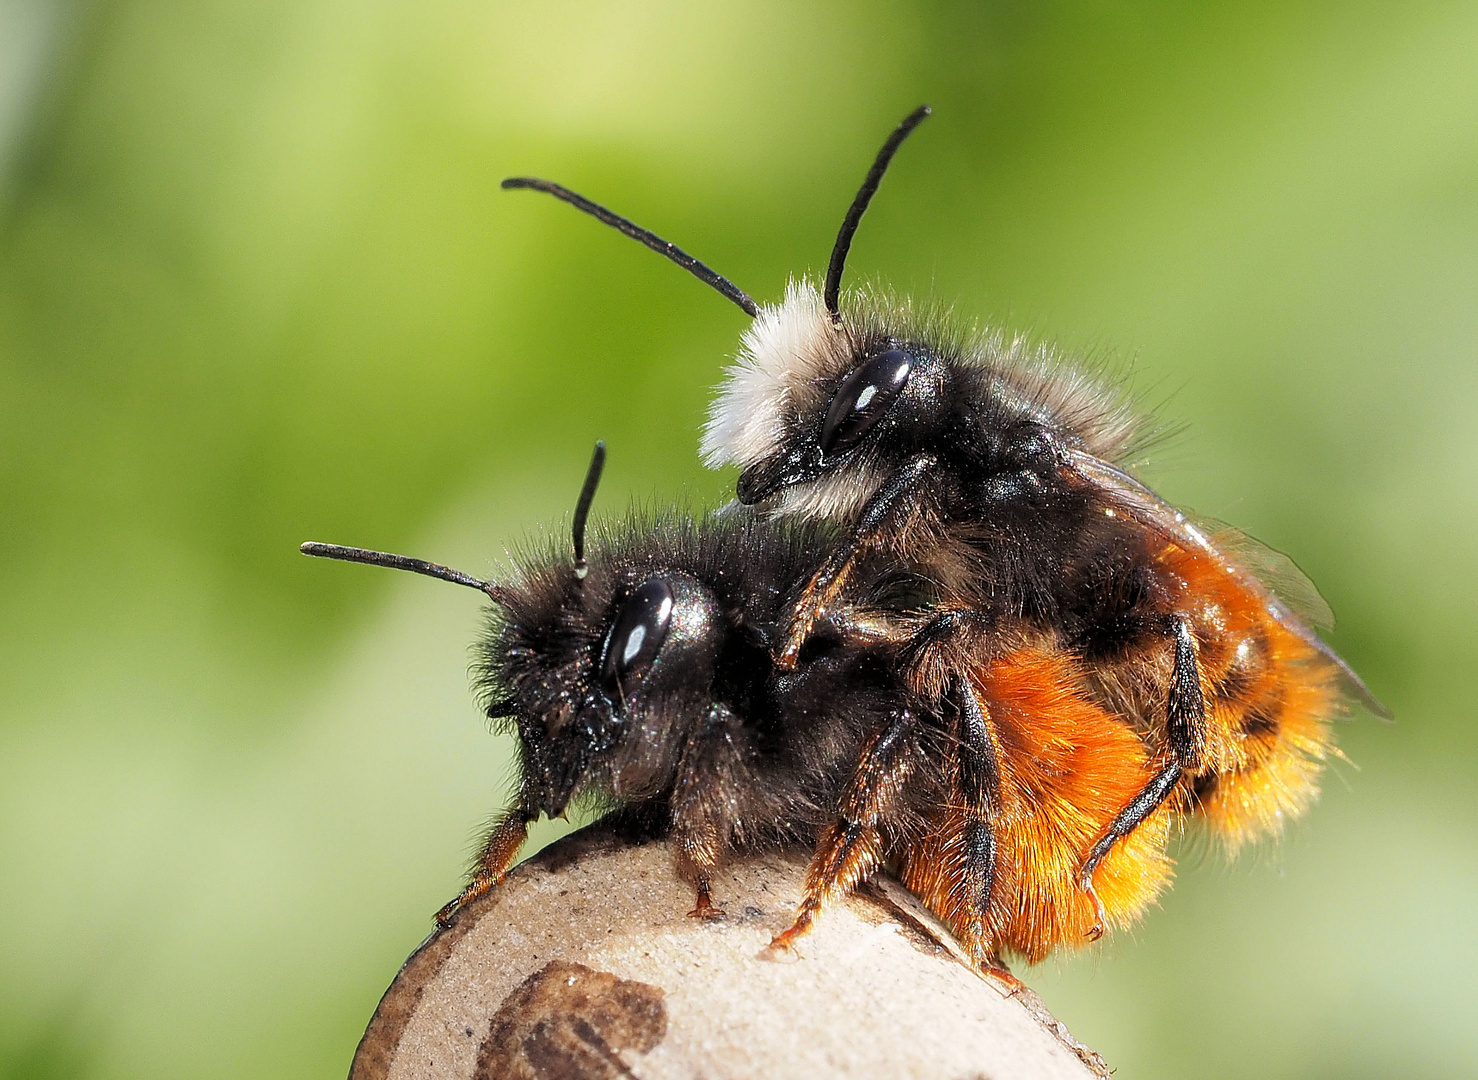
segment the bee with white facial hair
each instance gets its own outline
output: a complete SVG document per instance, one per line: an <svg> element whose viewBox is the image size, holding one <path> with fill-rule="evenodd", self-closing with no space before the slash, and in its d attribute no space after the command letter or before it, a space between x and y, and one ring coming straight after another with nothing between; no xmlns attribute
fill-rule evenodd
<svg viewBox="0 0 1478 1080"><path fill-rule="evenodd" d="M488 628L477 650L476 690L490 717L517 739L517 786L508 808L486 838L465 889L436 916L442 927L502 879L535 821L579 803L637 834L669 837L680 871L695 887L694 918L722 918L711 889L722 866L734 856L808 845L813 851L805 892L792 925L773 944L786 949L832 903L887 862L902 869L908 885L960 935L980 971L1010 983L1000 954L1039 955L1093 915L1088 905L1054 905L1050 891L1068 887L1069 861L1047 868L1037 853L1070 850L1094 834L1149 775L1141 741L1089 699L1074 666L1024 627L999 661L972 665L936 694L915 693L906 674L923 659L915 650L921 583L896 561L882 555L859 558L846 601L826 611L792 668L781 668L773 657L796 601L830 545L832 526L733 514L695 519L671 511L597 531L587 553L585 523L604 456L598 446L575 512L572 550L522 558L506 580L493 582L423 560L359 548L308 542L305 554L416 572L476 589L493 602ZM1117 915L1128 922L1150 902L1168 877L1162 842L1148 831L1116 853L1106 868ZM1039 736L1036 716L1047 705L1053 716L1047 755L1013 764L1009 754ZM1009 757L998 770L986 739L985 716Z"/></svg>
<svg viewBox="0 0 1478 1080"><path fill-rule="evenodd" d="M1281 829L1315 800L1322 764L1335 752L1330 724L1355 701L1379 716L1388 715L1356 674L1316 633L1329 611L1292 563L1227 527L1200 525L1140 482L1128 468L1148 426L1121 388L1052 351L1002 333L963 333L948 316L921 311L880 291L842 292L842 276L855 231L897 149L930 112L921 106L886 141L846 214L822 282L794 281L778 305L761 305L702 263L617 214L549 181L518 178L504 184L552 193L679 263L754 317L711 409L702 449L710 466L738 465L737 501L767 516L827 522L837 529L833 544L797 598L773 651L778 669L793 670L827 613L848 603L858 567L879 554L896 559L930 588L902 675L911 690L934 702L1021 654L1026 639L1069 672L1074 691L1128 732L1149 765L1142 781L1084 839L1045 841L1042 851L1017 850L1018 874L1046 883L1040 895L1066 909L1092 912L1038 933L1028 955L1098 935L1127 918L1107 883L1107 864L1148 836L1154 863L1171 823L1199 822L1232 851ZM1014 745L986 703L963 750L976 774L993 778L954 842L970 851L961 880L936 885L903 867L917 891L966 894L971 910L985 910L1003 868L991 841L1013 817L1001 778L1049 759L1052 737L1074 725L1044 699Z"/></svg>

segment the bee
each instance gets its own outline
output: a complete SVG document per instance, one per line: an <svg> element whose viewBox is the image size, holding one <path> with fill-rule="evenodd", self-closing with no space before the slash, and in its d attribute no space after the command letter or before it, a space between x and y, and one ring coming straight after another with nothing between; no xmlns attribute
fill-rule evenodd
<svg viewBox="0 0 1478 1080"><path fill-rule="evenodd" d="M1032 852L1073 850L1095 834L1150 773L1142 741L1087 695L1073 660L1026 624L998 636L1012 645L942 676L934 693L917 693L904 673L928 659L916 647L922 625L935 620L918 606L927 589L891 556L861 555L852 568L847 598L818 617L794 663L782 668L775 656L799 598L832 545L833 526L732 513L694 519L673 511L596 533L587 558L586 524L605 456L599 443L574 512L571 550L528 558L497 583L419 559L359 548L306 542L304 554L411 571L477 589L492 602L491 620L475 654L476 692L489 717L517 736L517 791L483 845L465 889L435 916L442 927L503 877L539 815L559 816L575 801L613 813L629 827L670 837L680 871L695 889L694 918L723 917L710 895L715 875L732 854L811 844L814 852L795 922L774 944L786 948L832 903L886 862L904 869L905 880L969 945L978 968L1010 982L998 959L1003 950L1035 956L1069 924L1093 913L1053 900L1069 884L1070 860L1048 872ZM1147 832L1107 862L1104 871L1125 918L1148 904L1169 874L1162 843ZM1027 761L1017 749L1027 743L1047 748Z"/></svg>
<svg viewBox="0 0 1478 1080"><path fill-rule="evenodd" d="M857 228L897 149L930 113L926 105L907 116L884 144L845 216L822 281L793 280L779 305L759 305L721 276L660 238L559 185L518 177L504 183L553 193L678 262L753 316L709 413L701 450L709 466L738 465L737 502L774 518L827 522L837 529L835 544L799 594L774 654L778 669L793 670L820 621L847 598L858 562L885 553L933 585L933 616L913 634L909 689L927 698L1014 655L1023 631L1037 635L1080 699L1119 725L1148 762L1145 778L1074 848L1065 840L1020 852L1043 882L1043 906L1074 908L1084 897L1094 913L1082 936L1094 940L1124 915L1104 873L1111 859L1149 832L1143 873L1158 874L1166 823L1198 819L1231 850L1278 831L1313 802L1322 765L1335 752L1330 724L1355 700L1380 717L1389 715L1351 668L1315 632L1328 610L1293 564L1231 529L1202 526L1137 480L1127 465L1145 441L1146 423L1122 390L1046 348L997 332L967 335L943 318L873 289L842 293L843 270ZM983 709L981 742L997 769L1042 767L1058 732L1074 726L1045 695L1035 702L1021 742L1008 742L997 710ZM946 832L903 872L919 892L957 893L948 868L963 834ZM1029 956L1071 939L1080 922L1071 919L1038 936Z"/></svg>

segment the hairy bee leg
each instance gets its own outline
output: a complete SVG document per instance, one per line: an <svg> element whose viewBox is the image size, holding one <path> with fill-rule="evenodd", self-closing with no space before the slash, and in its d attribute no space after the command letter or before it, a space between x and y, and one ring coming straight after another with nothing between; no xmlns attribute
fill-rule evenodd
<svg viewBox="0 0 1478 1080"><path fill-rule="evenodd" d="M784 670L793 670L800 651L825 606L833 600L844 585L854 559L867 547L876 542L900 519L916 509L917 495L925 478L937 463L931 454L919 454L912 458L884 482L864 507L852 535L844 541L805 587L795 607L784 647L776 658L777 665Z"/></svg>
<svg viewBox="0 0 1478 1080"><path fill-rule="evenodd" d="M694 885L696 901L688 916L714 922L726 917L723 910L711 902L710 883L724 852L729 831L729 808L734 805L737 782L743 768L743 757L738 742L743 724L729 709L714 704L683 750L670 807L671 831L680 873Z"/></svg>
<svg viewBox="0 0 1478 1080"><path fill-rule="evenodd" d="M720 860L720 846L718 830L709 823L680 819L675 812L673 830L673 839L680 875L692 883L695 893L695 907L686 913L688 917L711 921L719 921L726 918L726 913L711 902L710 882Z"/></svg>
<svg viewBox="0 0 1478 1080"><path fill-rule="evenodd" d="M1092 882L1093 873L1117 842L1131 833L1159 807L1170 794L1183 774L1183 770L1179 762L1173 760L1162 766L1156 775L1113 820L1104 834L1092 847L1079 872L1079 885L1093 901L1096 911L1096 922L1089 934L1089 940L1097 940L1104 933L1106 913Z"/></svg>
<svg viewBox="0 0 1478 1080"><path fill-rule="evenodd" d="M521 806L507 812L492 829L484 843L477 870L461 893L437 912L435 918L436 925L442 929L447 928L458 911L472 901L484 895L500 882L512 863L527 836L528 828L534 818Z"/></svg>
<svg viewBox="0 0 1478 1080"><path fill-rule="evenodd" d="M1079 884L1095 904L1096 920L1089 936L1092 941L1102 936L1105 926L1105 909L1092 884L1093 873L1117 842L1131 833L1159 807L1170 794L1183 773L1200 767L1206 739L1205 701L1196 643L1187 619L1178 615L1171 624L1174 654L1173 668L1166 709L1166 737L1171 758L1116 817L1090 851L1079 872Z"/></svg>
<svg viewBox="0 0 1478 1080"><path fill-rule="evenodd" d="M1205 701L1196 643L1188 621L1183 617L1176 617L1172 629L1174 640L1174 659L1171 685L1168 693L1166 722L1168 745L1178 761L1186 770L1195 770L1200 766L1205 747L1206 733Z"/></svg>
<svg viewBox="0 0 1478 1080"><path fill-rule="evenodd" d="M931 700L945 696L954 683L956 671L961 670L966 659L951 645L974 627L988 628L992 620L973 608L953 608L938 614L908 638L901 662L907 683L912 691Z"/></svg>
<svg viewBox="0 0 1478 1080"><path fill-rule="evenodd" d="M883 854L879 825L893 807L902 787L913 767L915 748L911 740L917 725L917 717L907 709L897 712L888 727L870 741L859 758L854 774L838 802L838 818L825 828L808 871L805 894L791 926L772 940L771 950L786 950L808 931L817 915L832 901L851 890L877 867Z"/></svg>
<svg viewBox="0 0 1478 1080"><path fill-rule="evenodd" d="M1001 805L998 752L986 709L967 680L960 678L955 691L960 713L960 741L957 776L960 794L968 815L964 830L965 878L968 885L965 901L966 924L964 928L972 958L982 970L990 967L990 957L985 947L986 925L995 877L998 852L994 823L999 817Z"/></svg>
<svg viewBox="0 0 1478 1080"><path fill-rule="evenodd" d="M955 756L955 792L966 815L961 837L964 860L960 869L965 886L962 908L946 921L961 920L955 927L978 970L985 974L999 966L986 948L986 928L998 859L996 826L1001 810L999 750L988 710L969 681L954 674L960 666L948 653L951 642L987 620L974 609L960 608L937 615L910 639L904 664L912 690L931 699L944 695L946 686L958 712L957 748Z"/></svg>

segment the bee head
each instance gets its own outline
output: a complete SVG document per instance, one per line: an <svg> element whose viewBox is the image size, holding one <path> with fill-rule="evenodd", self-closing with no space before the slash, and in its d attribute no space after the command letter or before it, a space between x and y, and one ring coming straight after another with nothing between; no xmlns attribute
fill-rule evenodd
<svg viewBox="0 0 1478 1080"><path fill-rule="evenodd" d="M484 652L485 685L500 693L496 710L511 715L521 742L528 810L558 816L580 791L609 794L625 802L658 793L675 772L682 732L700 719L711 700L715 663L725 637L723 613L711 591L695 578L679 570L645 566L643 559L603 552L596 556L583 583L558 588L557 575L530 575L527 588L515 589L506 618Z"/></svg>
<svg viewBox="0 0 1478 1080"><path fill-rule="evenodd" d="M922 105L900 123L879 151L840 227L820 291L808 281L791 282L782 305L760 308L742 343L739 361L730 372L713 405L703 438L704 459L713 467L735 462L742 470L736 495L742 504L760 503L783 491L789 493L782 510L824 517L844 516L872 494L896 457L915 448L921 435L937 424L944 404L947 369L930 346L891 334L875 320L843 317L841 282L847 256L859 223L900 145L931 112Z"/></svg>
<svg viewBox="0 0 1478 1080"><path fill-rule="evenodd" d="M586 521L604 463L604 445L598 443L576 506L572 531L573 561L561 556L528 564L497 599L502 612L483 648L480 680L491 717L511 719L521 741L525 811L558 816L581 790L607 794L625 801L655 794L671 779L685 726L701 719L711 696L715 665L726 636L723 612L712 590L681 568L682 531L624 532L586 561Z"/></svg>
<svg viewBox="0 0 1478 1080"><path fill-rule="evenodd" d="M670 555L686 534L672 529L631 536L586 561L586 521L604 464L605 444L597 443L575 510L572 532L573 553L528 563L507 583L495 583L413 557L313 542L302 544L304 554L402 569L476 588L494 602L493 620L478 662L478 686L489 716L506 722L521 738L524 811L559 816L581 790L602 791L626 800L656 793L671 777L685 724L700 722L709 701L715 662L726 638L724 614L713 592L696 577L675 567Z"/></svg>
<svg viewBox="0 0 1478 1080"><path fill-rule="evenodd" d="M832 321L820 292L810 281L791 282L782 305L764 308L743 338L739 361L730 369L710 411L702 442L705 461L712 467L736 463L741 469L737 492L740 503L753 505L780 496L778 509L819 517L845 517L873 493L883 477L931 440L959 396L950 391L955 372L946 349L931 343L925 335L900 329L915 325L906 311L886 303L870 305L839 324Z"/></svg>

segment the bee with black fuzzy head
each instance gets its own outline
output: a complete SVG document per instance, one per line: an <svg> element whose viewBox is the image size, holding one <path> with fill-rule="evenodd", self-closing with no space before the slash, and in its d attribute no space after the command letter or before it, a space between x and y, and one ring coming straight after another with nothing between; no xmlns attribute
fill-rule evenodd
<svg viewBox="0 0 1478 1080"><path fill-rule="evenodd" d="M754 318L711 411L702 446L709 465L738 465L737 500L775 516L827 521L839 527L838 541L799 596L775 655L778 667L792 668L825 612L846 599L858 561L884 551L935 585L938 612L915 636L909 688L930 697L966 673L1015 655L1015 634L1023 625L1048 639L1050 652L1075 665L1085 694L1136 736L1151 764L1146 779L1073 855L1072 883L1094 907L1088 938L1120 919L1105 890L1105 860L1168 816L1199 818L1232 849L1278 830L1313 801L1322 762L1334 753L1330 724L1352 698L1386 715L1358 677L1312 630L1326 609L1293 565L1229 529L1203 529L1126 471L1145 426L1123 392L1051 352L999 334L971 335L882 294L841 292L842 273L855 230L898 146L929 114L922 107L906 118L885 144L845 217L823 282L793 281L780 305L760 306L726 282L721 290ZM995 716L985 713L980 747L998 771L1045 756L1047 742L1030 738L1010 750ZM718 275L609 212L544 182L512 181L563 196L711 280ZM1036 875L1062 862L1063 849L1036 852ZM1295 611L1295 592L1310 602Z"/></svg>
<svg viewBox="0 0 1478 1080"><path fill-rule="evenodd" d="M629 822L671 835L683 870L696 886L695 916L718 916L709 898L710 876L731 851L814 842L841 806L861 806L863 816L834 831L844 851L817 855L829 895L848 888L873 867L860 850L875 851L880 822L901 812L901 776L912 774L911 791L927 784L917 762L938 725L895 678L897 651L882 602L888 590L903 587L882 565L861 567L858 591L874 603L854 604L819 626L795 672L779 672L772 660L775 633L783 631L795 598L815 568L826 526L779 526L755 517L693 520L673 512L598 535L586 559L586 520L605 455L599 444L574 514L573 553L528 560L505 582L495 583L407 556L315 543L302 545L306 554L409 570L480 589L494 602L490 627L477 649L476 685L489 714L517 734L519 785L511 806L488 838L465 891L437 915L442 924L501 878L539 815L560 816L574 799L621 812ZM918 792L913 802L939 801Z"/></svg>
<svg viewBox="0 0 1478 1080"><path fill-rule="evenodd" d="M695 886L697 918L722 915L709 896L714 873L732 853L812 844L814 853L804 898L782 946L792 943L827 904L890 860L927 904L956 929L982 971L996 970L1001 951L1038 957L1086 913L1056 901L1070 858L1050 873L1040 865L1042 851L1071 852L1096 833L1145 780L1149 760L1137 738L1088 698L1075 665L1029 626L1007 633L1015 647L998 662L969 664L935 679L937 691L921 695L908 684L932 679L905 674L926 661L914 644L926 616L914 612L921 584L890 557L863 557L855 564L847 602L831 606L788 671L773 660L797 599L830 546L832 526L732 514L695 520L672 513L597 535L586 560L585 521L603 458L599 446L575 513L573 553L530 559L497 584L419 559L309 542L306 554L409 570L479 589L494 602L493 618L478 651L477 686L489 713L518 736L519 785L510 807L489 835L464 892L437 915L442 924L501 879L539 815L558 816L576 799L620 814L631 826L670 836L682 872ZM1168 876L1162 831L1147 830L1106 867L1117 914L1126 922L1151 901ZM1047 754L996 768L989 738L1014 749L1051 730Z"/></svg>

